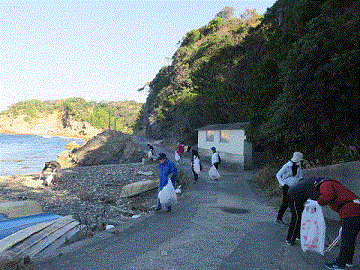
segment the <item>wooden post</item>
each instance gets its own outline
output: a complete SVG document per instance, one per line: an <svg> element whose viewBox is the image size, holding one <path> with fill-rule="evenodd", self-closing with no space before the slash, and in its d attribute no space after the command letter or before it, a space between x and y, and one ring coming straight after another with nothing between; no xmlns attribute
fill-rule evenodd
<svg viewBox="0 0 360 270"><path fill-rule="evenodd" d="M111 130L110 121L110 110L108 111L109 115L108 128L108 130Z"/></svg>

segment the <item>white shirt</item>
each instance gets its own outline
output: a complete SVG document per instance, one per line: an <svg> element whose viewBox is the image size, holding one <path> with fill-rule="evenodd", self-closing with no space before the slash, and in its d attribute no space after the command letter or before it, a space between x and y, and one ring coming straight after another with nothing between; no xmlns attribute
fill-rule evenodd
<svg viewBox="0 0 360 270"><path fill-rule="evenodd" d="M212 165L216 163L219 163L219 155L216 151L215 154L214 152L211 159Z"/></svg>
<svg viewBox="0 0 360 270"><path fill-rule="evenodd" d="M293 161L289 161L277 172L276 176L278 181L281 186L287 185L290 187L292 187L296 185L301 178L302 180L302 173L301 164L297 169L297 173L294 177L292 171L292 169Z"/></svg>

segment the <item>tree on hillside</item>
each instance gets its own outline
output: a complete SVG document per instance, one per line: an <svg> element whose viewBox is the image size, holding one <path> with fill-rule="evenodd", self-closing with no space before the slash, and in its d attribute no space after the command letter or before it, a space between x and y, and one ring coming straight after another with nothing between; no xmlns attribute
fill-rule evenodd
<svg viewBox="0 0 360 270"><path fill-rule="evenodd" d="M147 123L151 122L154 139L167 134L177 136L196 136L195 128L208 124L250 121L247 131L248 138L254 145L254 149L265 149L271 159L286 157L291 151L302 150L311 161L319 160L323 164L360 159L360 124L359 59L360 0L347 1L329 0L278 0L262 18L253 10L248 10L239 18L228 19L225 10L207 25L188 33L174 55L172 64L166 68L166 74L163 68L150 84L151 88L143 115ZM179 133L180 128L186 132Z"/></svg>
<svg viewBox="0 0 360 270"><path fill-rule="evenodd" d="M246 11L240 14L240 19L243 21L245 21L251 18L255 15L258 15L256 9L247 9Z"/></svg>
<svg viewBox="0 0 360 270"><path fill-rule="evenodd" d="M233 7L225 6L221 11L217 13L215 17L218 17L222 18L226 20L232 18L233 18L233 17L235 13L235 9Z"/></svg>
<svg viewBox="0 0 360 270"><path fill-rule="evenodd" d="M301 148L309 159L318 159L322 165L337 161L349 161L360 157L360 140L358 136L360 123L358 117L360 110L359 77L354 74L359 74L359 58L355 56L359 53L358 49L360 22L359 17L360 1L349 2L345 5L333 0L323 1L306 0L295 2L283 0L277 2L277 8L286 11L281 25L270 17L278 14L275 5L265 17L263 25L267 24L265 33L268 37L264 47L264 52L259 63L253 66L253 71L249 83L253 90L253 101L250 137L272 149L272 155Z"/></svg>

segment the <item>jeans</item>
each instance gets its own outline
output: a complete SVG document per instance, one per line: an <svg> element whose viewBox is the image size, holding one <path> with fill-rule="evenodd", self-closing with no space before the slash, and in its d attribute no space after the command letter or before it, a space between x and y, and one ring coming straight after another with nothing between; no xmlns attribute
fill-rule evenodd
<svg viewBox="0 0 360 270"><path fill-rule="evenodd" d="M197 181L198 179L198 175L194 170L192 167L192 171L194 176L194 180Z"/></svg>
<svg viewBox="0 0 360 270"><path fill-rule="evenodd" d="M281 188L283 189L283 194L282 203L278 212L277 219L278 220L282 220L284 214L288 207L288 194L289 186L285 185Z"/></svg>
<svg viewBox="0 0 360 270"><path fill-rule="evenodd" d="M301 221L302 213L304 209L304 202L297 202L289 197L289 207L291 211L291 220L289 226L288 232L287 239L290 243L294 243L296 239L296 238L300 238L300 233Z"/></svg>

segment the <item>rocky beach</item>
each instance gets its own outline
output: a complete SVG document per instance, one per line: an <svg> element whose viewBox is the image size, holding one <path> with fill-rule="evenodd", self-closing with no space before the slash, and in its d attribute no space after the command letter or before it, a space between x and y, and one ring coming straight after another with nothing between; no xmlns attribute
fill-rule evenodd
<svg viewBox="0 0 360 270"><path fill-rule="evenodd" d="M95 137L80 148L59 155L59 161L63 168L61 177L54 185L44 186L39 173L6 176L0 177L0 202L28 200L35 200L41 204L43 212L51 212L62 216L72 215L93 232L103 230L106 225L116 225L127 220L137 218L153 210L156 203L156 199L158 172L158 164L145 159L145 151L135 144L130 135L123 134L119 132L103 132ZM154 183L152 186L134 195L125 195L121 192L125 186L137 183L144 183L147 182Z"/></svg>
<svg viewBox="0 0 360 270"><path fill-rule="evenodd" d="M44 186L43 181L39 179L39 173L35 174L5 176L0 178L0 202L16 201L23 200L34 200L40 203L43 211L55 213L63 216L72 215L84 224L88 224L94 229L100 229L95 227L99 222L100 218L102 223L110 224L112 220L126 219L150 211L155 203L155 194L156 190L151 190L139 196L131 198L121 198L120 194L125 185L139 181L150 180L156 180L157 175L156 170L158 165L154 164L133 163L135 164L114 164L79 167L64 169L61 177L55 186ZM152 172L147 175L141 174L144 172Z"/></svg>

